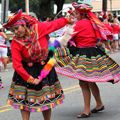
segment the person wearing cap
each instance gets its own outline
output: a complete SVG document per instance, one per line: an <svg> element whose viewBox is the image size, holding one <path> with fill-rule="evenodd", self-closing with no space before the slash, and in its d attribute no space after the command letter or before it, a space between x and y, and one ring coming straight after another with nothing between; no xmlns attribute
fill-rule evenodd
<svg viewBox="0 0 120 120"><path fill-rule="evenodd" d="M97 18L95 14L91 12L92 8L93 7L87 4L78 4L77 2L73 2L72 4L75 9L74 11L73 11L77 20L74 24L73 31L73 35L72 33L71 38L69 41L75 42L74 46L70 44L68 44L67 48L70 52L71 53L67 52L68 54L64 53L67 51L62 51L62 49L56 49L55 53L54 55L57 62L56 69L57 73L79 80L79 83L82 90L84 101L84 108L82 112L77 115L78 118L85 118L90 117L91 113L96 113L105 109L104 104L101 99L100 92L96 82L107 82L116 83L120 81L120 66L113 60L103 51L97 46L98 42L101 42L106 40L112 36L111 32L107 29L103 23ZM90 106L91 94L92 93L94 97L96 102L96 107L91 110Z"/></svg>
<svg viewBox="0 0 120 120"><path fill-rule="evenodd" d="M30 118L30 112L42 112L43 114L44 120L50 120L51 118L51 109L55 107L57 105L62 104L64 97L63 91L60 83L56 73L54 67L53 67L48 74L47 69L43 69L47 64L47 68L48 70L50 68L52 63L48 62L51 56L48 50L48 34L63 27L70 22L71 22L71 18L61 18L48 22L39 22L37 19L25 14L20 10L12 16L8 21L8 22L3 25L3 27L7 29L7 28L11 29L14 33L14 36L12 40L11 47L11 48L13 67L15 71L13 76L9 94L8 99L8 104L12 105L15 108L17 108L21 110L22 118L24 120L29 120ZM42 78L38 75L40 74L42 70L44 71L43 73L47 72L47 76L44 74Z"/></svg>

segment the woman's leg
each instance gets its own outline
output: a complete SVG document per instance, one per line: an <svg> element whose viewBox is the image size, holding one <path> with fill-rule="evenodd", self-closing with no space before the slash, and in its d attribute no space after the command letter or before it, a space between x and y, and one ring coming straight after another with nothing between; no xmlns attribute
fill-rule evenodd
<svg viewBox="0 0 120 120"><path fill-rule="evenodd" d="M115 50L118 50L119 46L118 40L115 40Z"/></svg>
<svg viewBox="0 0 120 120"><path fill-rule="evenodd" d="M101 98L99 89L96 83L89 83L89 86L94 97L96 102L96 109L100 109L103 105Z"/></svg>
<svg viewBox="0 0 120 120"><path fill-rule="evenodd" d="M8 62L7 49L8 48L2 48L2 55L1 56L3 61L4 69L5 70L6 70Z"/></svg>
<svg viewBox="0 0 120 120"><path fill-rule="evenodd" d="M86 82L80 81L80 86L82 90L84 101L84 109L83 113L87 114L87 116L90 112L90 106L91 92L90 91L88 82Z"/></svg>
<svg viewBox="0 0 120 120"><path fill-rule="evenodd" d="M22 110L21 109L22 119L23 120L29 120L30 118L30 112Z"/></svg>
<svg viewBox="0 0 120 120"><path fill-rule="evenodd" d="M108 49L109 49L112 54L113 52L110 42L112 41L108 40L107 43Z"/></svg>
<svg viewBox="0 0 120 120"><path fill-rule="evenodd" d="M45 120L50 120L51 118L51 109L49 109L47 110L42 112L44 119Z"/></svg>
<svg viewBox="0 0 120 120"><path fill-rule="evenodd" d="M3 60L4 70L8 69L7 68L8 61L8 57L7 57L3 58Z"/></svg>

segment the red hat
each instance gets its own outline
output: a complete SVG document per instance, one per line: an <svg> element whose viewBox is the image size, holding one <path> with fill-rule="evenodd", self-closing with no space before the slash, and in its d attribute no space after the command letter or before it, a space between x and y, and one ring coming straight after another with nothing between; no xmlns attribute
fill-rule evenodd
<svg viewBox="0 0 120 120"><path fill-rule="evenodd" d="M18 20L22 19L22 10L19 10L18 12L13 15L13 16L8 19L7 23L4 23L3 26L5 28L9 28L15 24Z"/></svg>
<svg viewBox="0 0 120 120"><path fill-rule="evenodd" d="M72 5L75 9L76 10L80 12L88 12L92 10L94 8L90 5L86 4L83 3L79 4L77 2L73 2Z"/></svg>

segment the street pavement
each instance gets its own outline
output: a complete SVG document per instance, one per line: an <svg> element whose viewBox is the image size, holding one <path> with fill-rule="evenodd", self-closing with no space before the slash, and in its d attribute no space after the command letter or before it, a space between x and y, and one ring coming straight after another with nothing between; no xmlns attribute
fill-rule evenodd
<svg viewBox="0 0 120 120"><path fill-rule="evenodd" d="M65 95L65 99L63 104L58 106L57 107L53 109L52 115L52 119L50 120L77 120L76 115L83 111L83 99L82 95L81 90L78 85L78 80L71 79L63 76L59 75L59 78L63 87ZM98 83L98 85L100 89L103 102L105 106L105 110L96 114L92 114L90 118L86 118L86 120L118 120L120 117L120 82L116 84L106 83ZM21 117L21 115L19 111L14 109L10 106L6 104L8 94L12 76L13 72L12 64L10 63L8 66L8 71L4 72L3 70L0 74L1 75L3 80L4 88L0 90L0 120L22 120ZM32 113L31 116L31 120L43 120L42 114L40 113ZM120 52L117 52L117 53L109 55L119 64L120 64ZM95 106L95 102L92 96L91 103L91 108L94 108Z"/></svg>

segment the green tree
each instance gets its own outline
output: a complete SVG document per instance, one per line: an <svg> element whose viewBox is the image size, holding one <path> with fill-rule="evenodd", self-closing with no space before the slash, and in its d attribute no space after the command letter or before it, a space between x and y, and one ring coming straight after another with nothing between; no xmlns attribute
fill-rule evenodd
<svg viewBox="0 0 120 120"><path fill-rule="evenodd" d="M65 3L77 2L76 1L78 0L66 0Z"/></svg>
<svg viewBox="0 0 120 120"><path fill-rule="evenodd" d="M22 9L24 12L25 10L25 0L9 0L9 8L11 12L16 12L17 10Z"/></svg>
<svg viewBox="0 0 120 120"><path fill-rule="evenodd" d="M29 0L30 6L30 11L35 13L39 19L43 19L42 20L47 17L52 17L54 16L53 12L54 14L54 4L58 5L57 6L57 12L58 14L60 10L61 12L64 3L66 2L67 3L77 1L75 0ZM25 11L25 0L9 0L10 3L9 4L10 11L15 12L20 9L23 9L21 10Z"/></svg>
<svg viewBox="0 0 120 120"><path fill-rule="evenodd" d="M54 1L52 0L39 0L41 1L37 0L31 0L30 3L30 11L33 11L35 13L37 13L35 14L39 17L38 18L43 20L47 17L52 17L53 15L54 8L53 7Z"/></svg>
<svg viewBox="0 0 120 120"><path fill-rule="evenodd" d="M43 19L48 16L49 17L53 16L53 11L54 9L53 8L54 0L30 0L29 4L30 2L30 11L35 13L36 14L38 18ZM22 9L24 13L25 11L25 0L9 0L9 7L11 12L15 12L20 9Z"/></svg>

